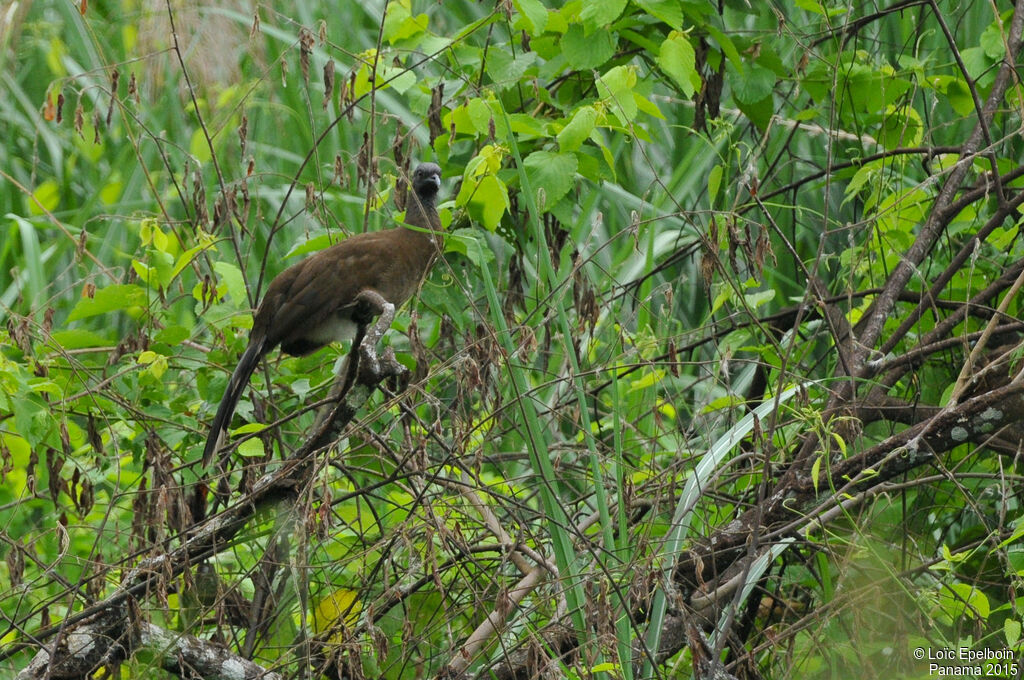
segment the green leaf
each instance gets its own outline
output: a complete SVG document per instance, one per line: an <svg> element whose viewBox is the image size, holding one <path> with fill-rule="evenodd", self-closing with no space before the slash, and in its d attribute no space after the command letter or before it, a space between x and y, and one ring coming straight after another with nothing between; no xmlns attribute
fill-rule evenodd
<svg viewBox="0 0 1024 680"><path fill-rule="evenodd" d="M699 77L696 70L695 53L685 34L673 30L661 44L657 60L660 67L676 84L685 96L689 97L693 95L699 86Z"/></svg>
<svg viewBox="0 0 1024 680"><path fill-rule="evenodd" d="M1003 631L1008 646L1013 647L1017 645L1021 638L1021 622L1013 619L1012 617L1008 617L1004 622Z"/></svg>
<svg viewBox="0 0 1024 680"><path fill-rule="evenodd" d="M107 181L100 190L99 195L100 200L103 204L108 206L115 205L119 200L123 191L123 183L117 174Z"/></svg>
<svg viewBox="0 0 1024 680"><path fill-rule="evenodd" d="M71 330L61 330L52 332L51 337L60 348L68 350L92 347L100 347L110 345L113 341L108 338L91 331L80 329L73 329Z"/></svg>
<svg viewBox="0 0 1024 680"><path fill-rule="evenodd" d="M213 268L219 278L219 283L226 286L226 291L233 301L240 306L248 306L248 297L243 277L239 268L234 265L227 262L214 262Z"/></svg>
<svg viewBox="0 0 1024 680"><path fill-rule="evenodd" d="M514 56L511 51L499 49L488 50L485 70L495 84L515 85L531 66L535 63L537 56L535 52L517 52Z"/></svg>
<svg viewBox="0 0 1024 680"><path fill-rule="evenodd" d="M323 233L318 235L297 243L284 255L284 259L288 259L306 255L310 253L317 252L326 248L344 239L344 235L336 235L332 233Z"/></svg>
<svg viewBox="0 0 1024 680"><path fill-rule="evenodd" d="M738 50L733 42L726 33L707 23L704 27L710 37L717 42L723 53L729 61L738 71L742 72L744 68L743 60Z"/></svg>
<svg viewBox="0 0 1024 680"><path fill-rule="evenodd" d="M189 328L181 325L174 325L163 329L157 333L153 340L158 343L163 343L169 345L175 345L179 344L190 336L191 332Z"/></svg>
<svg viewBox="0 0 1024 680"><path fill-rule="evenodd" d="M532 187L538 194L538 206L541 212L545 212L555 205L575 184L575 177L578 161L574 153L557 153L545 151L536 151L525 158L523 162Z"/></svg>
<svg viewBox="0 0 1024 680"><path fill-rule="evenodd" d="M576 151L592 132L597 122L597 112L593 106L588 105L576 110L569 122L556 136L561 151Z"/></svg>
<svg viewBox="0 0 1024 680"><path fill-rule="evenodd" d="M383 27L383 37L391 44L407 39L422 33L427 29L429 21L427 14L411 15L411 4L408 0L392 1L388 4Z"/></svg>
<svg viewBox="0 0 1024 680"><path fill-rule="evenodd" d="M210 243L193 247L187 250L179 256L170 274L170 280L172 281L177 278L180 273L188 266L199 253L212 247L212 240Z"/></svg>
<svg viewBox="0 0 1024 680"><path fill-rule="evenodd" d="M740 104L753 105L770 96L775 86L776 76L771 70L758 65L749 65L742 73L738 73L732 85L734 97Z"/></svg>
<svg viewBox="0 0 1024 680"><path fill-rule="evenodd" d="M264 457L265 452L263 441L257 437L253 437L240 443L237 449L237 454L244 458Z"/></svg>
<svg viewBox="0 0 1024 680"><path fill-rule="evenodd" d="M740 110L756 125L762 130L766 129L774 114L773 101L773 97L769 96L761 100L752 104L746 104L738 102Z"/></svg>
<svg viewBox="0 0 1024 680"><path fill-rule="evenodd" d="M114 311L127 310L134 307L145 307L148 301L146 290L136 284L116 284L96 291L94 297L80 299L68 317L68 321L73 321Z"/></svg>
<svg viewBox="0 0 1024 680"><path fill-rule="evenodd" d="M626 5L627 0L590 0L584 4L580 17L584 26L586 34L589 35L596 29L602 28L618 19Z"/></svg>
<svg viewBox="0 0 1024 680"><path fill-rule="evenodd" d="M615 43L614 34L609 31L601 31L585 36L583 25L573 23L565 34L561 44L562 51L571 67L581 70L593 69L603 64L615 55Z"/></svg>
<svg viewBox="0 0 1024 680"><path fill-rule="evenodd" d="M918 145L922 141L924 125L919 113L913 108L909 106L890 106L887 110L879 137L881 142L886 148L911 147Z"/></svg>
<svg viewBox="0 0 1024 680"><path fill-rule="evenodd" d="M1004 31L1009 28L1009 23L1012 18L1013 11L1011 10L1002 14L999 21L995 21L988 26L982 33L979 40L979 44L986 56L994 62L1002 60L1005 54L1006 45Z"/></svg>
<svg viewBox="0 0 1024 680"><path fill-rule="evenodd" d="M500 154L495 147L488 145L467 165L466 176L456 200L456 205L464 205L469 208L471 216L481 221L489 231L494 231L500 222L501 218L510 207L507 186L492 173L498 168L490 166L495 160L500 160Z"/></svg>
<svg viewBox="0 0 1024 680"><path fill-rule="evenodd" d="M464 255L477 267L481 267L494 260L495 256L488 245L483 233L479 230L474 228L460 229L449 234L446 240L446 250L460 253Z"/></svg>
<svg viewBox="0 0 1024 680"><path fill-rule="evenodd" d="M526 22L528 32L533 36L538 36L544 32L547 22L548 16L548 12L545 6L538 0L513 0L513 5Z"/></svg>
<svg viewBox="0 0 1024 680"><path fill-rule="evenodd" d="M795 5L800 8L815 14L831 18L843 14L848 10L843 6L832 8L826 8L824 4L815 0L795 0Z"/></svg>
<svg viewBox="0 0 1024 680"><path fill-rule="evenodd" d="M31 215L40 215L45 213L54 211L59 205L59 187L57 183L54 179L47 179L39 184L33 191L31 195L32 199L28 201L28 210Z"/></svg>
<svg viewBox="0 0 1024 680"><path fill-rule="evenodd" d="M608 672L617 670L619 667L619 665L614 663L609 662L605 662L596 665L591 668L590 671L593 674L601 672Z"/></svg>
<svg viewBox="0 0 1024 680"><path fill-rule="evenodd" d="M723 172L723 166L717 163L710 171L708 175L708 192L710 203L713 206L719 190Z"/></svg>
<svg viewBox="0 0 1024 680"><path fill-rule="evenodd" d="M632 91L637 82L637 75L634 67L626 66L616 66L602 75L597 82L598 91L601 98L606 104L620 119L624 124L633 120L637 112L637 108Z"/></svg>
<svg viewBox="0 0 1024 680"><path fill-rule="evenodd" d="M682 4L676 0L634 0L634 3L640 7L650 15L662 21L673 29L681 29L683 19Z"/></svg>
<svg viewBox="0 0 1024 680"><path fill-rule="evenodd" d="M200 164L204 164L210 161L212 157L212 153L203 131L202 128L197 128L193 133L190 140L189 152Z"/></svg>

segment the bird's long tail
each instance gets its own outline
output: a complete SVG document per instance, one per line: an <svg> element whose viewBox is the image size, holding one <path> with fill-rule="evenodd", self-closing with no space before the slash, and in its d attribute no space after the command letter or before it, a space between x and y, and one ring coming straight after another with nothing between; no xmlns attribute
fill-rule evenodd
<svg viewBox="0 0 1024 680"><path fill-rule="evenodd" d="M215 454L222 444L239 400L248 382L251 375L255 370L264 352L265 339L252 339L240 358L236 367L231 376L212 423L203 454L203 466L208 469L213 461Z"/></svg>

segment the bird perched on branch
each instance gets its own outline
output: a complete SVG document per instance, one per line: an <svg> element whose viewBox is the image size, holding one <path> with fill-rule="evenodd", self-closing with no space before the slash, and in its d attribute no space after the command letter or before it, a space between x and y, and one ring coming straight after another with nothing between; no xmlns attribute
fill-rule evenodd
<svg viewBox="0 0 1024 680"><path fill-rule="evenodd" d="M372 319L390 309L390 314L415 293L443 245L442 230L435 203L440 186L441 168L432 162L417 167L412 176L412 193L406 201L406 226L354 235L289 267L272 281L255 315L248 345L232 374L211 426L203 455L203 466L209 467L225 436L241 394L262 357L278 346L287 354L298 356L306 355L332 342L360 338Z"/></svg>

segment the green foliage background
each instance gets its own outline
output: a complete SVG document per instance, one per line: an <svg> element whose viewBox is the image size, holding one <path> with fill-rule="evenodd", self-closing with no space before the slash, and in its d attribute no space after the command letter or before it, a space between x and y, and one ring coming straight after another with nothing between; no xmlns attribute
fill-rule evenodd
<svg viewBox="0 0 1024 680"><path fill-rule="evenodd" d="M297 506L264 513L211 560L220 579L249 599L272 591L273 604L243 627L226 622L223 602L189 601L194 576L176 573L139 605L146 619L168 629L210 638L282 674L432 677L453 663L471 632L496 610L504 625L467 659L473 673L515 666L518 652L552 653L552 623L573 631L560 662L564 675L689 677L695 661L682 642L655 652L702 584L672 580L678 552L719 534L802 470L817 494L756 539L796 538L739 579L752 590L723 604L703 626L734 675L766 678L929 677L914 648L1020 649L1020 435L1013 429L949 446L897 476L866 465L856 490L828 472L945 407L980 332L994 317L1012 376L1020 329L1017 297L1007 292L1023 253L1018 232L1021 88L1014 80L985 124L981 153L959 157L1004 61L1011 61L1011 4L904 1L885 9L864 3L620 0L555 2L177 3L36 1L11 3L0 18L0 416L0 669L12 674L33 658L36 633L105 599L131 565L176 546L192 524L188 504L206 431L266 283L284 267L350 233L392 226L409 167L429 159L445 169L446 254L386 338L413 376L407 391L378 394L323 461ZM234 499L298 446L346 348L333 347L304 358L272 357L256 375L235 419ZM935 242L897 292L899 301L862 358L891 370L864 375L842 362L850 332L909 258L949 176L966 163L967 176ZM546 566L544 580L514 607L502 604L521 577L513 547ZM1009 275L981 312L942 326L958 308ZM141 677L161 662L141 653L124 664L121 677ZM939 274L949 274L937 300L902 327ZM864 403L835 410L850 382Z"/></svg>

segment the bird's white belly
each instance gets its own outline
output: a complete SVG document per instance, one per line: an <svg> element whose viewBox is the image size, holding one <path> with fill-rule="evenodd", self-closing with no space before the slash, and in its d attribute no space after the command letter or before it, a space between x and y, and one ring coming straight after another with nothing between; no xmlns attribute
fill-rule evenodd
<svg viewBox="0 0 1024 680"><path fill-rule="evenodd" d="M349 317L335 315L306 334L306 338L314 342L326 345L332 342L342 342L350 340L355 337L357 326Z"/></svg>

